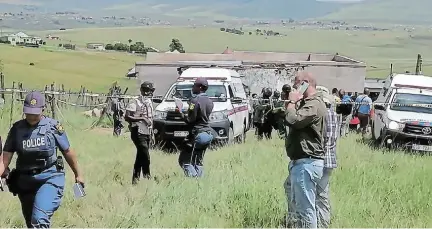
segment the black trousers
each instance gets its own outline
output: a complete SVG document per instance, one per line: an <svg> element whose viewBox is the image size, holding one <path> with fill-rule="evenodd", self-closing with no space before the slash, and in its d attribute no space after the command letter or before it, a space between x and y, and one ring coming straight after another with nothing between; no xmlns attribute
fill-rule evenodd
<svg viewBox="0 0 432 229"><path fill-rule="evenodd" d="M144 135L139 133L137 127L133 128L131 128L131 138L136 147L137 150L136 157L134 165L133 174L133 178L140 178L140 175L142 171L143 177L148 177L151 175L150 172L150 156L149 152L150 136L148 135Z"/></svg>
<svg viewBox="0 0 432 229"><path fill-rule="evenodd" d="M263 123L259 123L256 128L257 128L257 131L258 139L263 139L264 135L267 139L269 139L271 138L272 128L273 130L271 123L267 122Z"/></svg>
<svg viewBox="0 0 432 229"><path fill-rule="evenodd" d="M123 126L122 122L119 120L114 119L114 124L113 135L115 136L119 136L121 133L121 129L122 131Z"/></svg>

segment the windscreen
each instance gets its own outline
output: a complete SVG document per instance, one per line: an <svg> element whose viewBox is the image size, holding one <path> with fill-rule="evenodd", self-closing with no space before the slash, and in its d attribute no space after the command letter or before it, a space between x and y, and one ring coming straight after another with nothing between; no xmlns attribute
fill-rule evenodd
<svg viewBox="0 0 432 229"><path fill-rule="evenodd" d="M166 100L169 101L174 101L174 97L177 98L181 99L184 101L189 101L192 96L192 88L193 84L182 84L180 85L174 85L170 90L167 95ZM226 89L224 85L209 85L208 89L205 93L214 101L226 101L227 96Z"/></svg>
<svg viewBox="0 0 432 229"><path fill-rule="evenodd" d="M430 95L418 94L400 93L396 93L394 96L390 109L398 111L405 111L412 112L425 113L432 114L432 96Z"/></svg>

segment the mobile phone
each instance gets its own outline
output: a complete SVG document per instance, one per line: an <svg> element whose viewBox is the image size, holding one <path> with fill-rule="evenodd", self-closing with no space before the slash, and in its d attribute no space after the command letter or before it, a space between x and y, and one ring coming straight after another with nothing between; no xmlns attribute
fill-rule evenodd
<svg viewBox="0 0 432 229"><path fill-rule="evenodd" d="M83 187L80 183L75 183L73 187L74 195L76 199L84 197L86 194Z"/></svg>
<svg viewBox="0 0 432 229"><path fill-rule="evenodd" d="M310 84L305 81L304 80L298 88L298 92L303 95L306 91L309 86L309 85Z"/></svg>

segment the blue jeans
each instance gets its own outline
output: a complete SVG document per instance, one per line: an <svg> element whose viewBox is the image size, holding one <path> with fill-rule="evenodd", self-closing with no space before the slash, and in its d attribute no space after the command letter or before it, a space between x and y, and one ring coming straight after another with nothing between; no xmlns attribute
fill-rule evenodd
<svg viewBox="0 0 432 229"><path fill-rule="evenodd" d="M65 183L65 172L58 172L56 166L52 166L39 174L33 175L19 175L18 185L20 192L18 196L21 203L22 211L24 217L28 228L49 228L51 223L51 218L54 213L60 206L63 194Z"/></svg>
<svg viewBox="0 0 432 229"><path fill-rule="evenodd" d="M192 147L185 147L180 154L179 159L179 163L187 177L203 177L203 161L205 152L208 147L213 139L213 135L206 132L201 132L195 136Z"/></svg>
<svg viewBox="0 0 432 229"><path fill-rule="evenodd" d="M329 186L330 176L332 172L333 168L324 168L322 177L318 183L317 190L316 205L317 209L317 213L318 227L321 228L328 228L330 224L331 215L330 213L331 209L329 197Z"/></svg>
<svg viewBox="0 0 432 229"><path fill-rule="evenodd" d="M289 162L289 175L284 185L288 203L288 213L287 222L294 225L290 225L297 228L317 228L317 215L316 198L318 187L318 182L322 179L324 164L324 160L305 158Z"/></svg>

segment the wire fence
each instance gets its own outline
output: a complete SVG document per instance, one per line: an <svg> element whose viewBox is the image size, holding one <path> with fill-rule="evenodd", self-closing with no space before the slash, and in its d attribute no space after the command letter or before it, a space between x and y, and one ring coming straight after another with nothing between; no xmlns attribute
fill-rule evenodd
<svg viewBox="0 0 432 229"><path fill-rule="evenodd" d="M26 94L32 91L39 91L45 95L47 108L50 112L53 118L61 117L63 121L68 124L76 130L85 131L91 130L99 125L105 117L108 117L113 124L111 114L112 108L111 106L114 99L121 102L125 105L136 99L141 97L137 95L126 94L127 90L122 91L116 82L110 87L107 93L95 93L87 91L83 86L78 92L68 90L67 92L62 84L58 90L55 90L55 83L46 86L43 90L33 89L24 89L22 83L13 82L11 89L4 86L4 75L0 72L0 94L3 104L6 104L6 95L10 96L11 102L10 119L10 126L12 125L14 114L15 101L23 102ZM93 122L89 127L84 129L76 127L66 119L62 110L68 107L72 107L75 109L100 109L100 114L99 119ZM333 102L334 105L354 105L352 106L369 105L373 109L378 105L384 107L388 106L395 107L409 107L432 108L432 99L424 103L420 103L413 101L408 101L404 103L396 102L374 102L370 103L360 102ZM226 97L211 98L215 101L230 101L233 105L237 104L250 105L252 109L254 105L263 102L274 104L281 104L290 102L291 101L272 97L267 99L261 98L240 98L232 97L228 98ZM164 99L163 96L152 96L150 97L145 97L153 100L155 105ZM294 72L287 72L285 75L287 79L291 80ZM183 98L182 101L187 101L189 98ZM270 85L272 82L268 82ZM2 119L4 114L2 113Z"/></svg>

